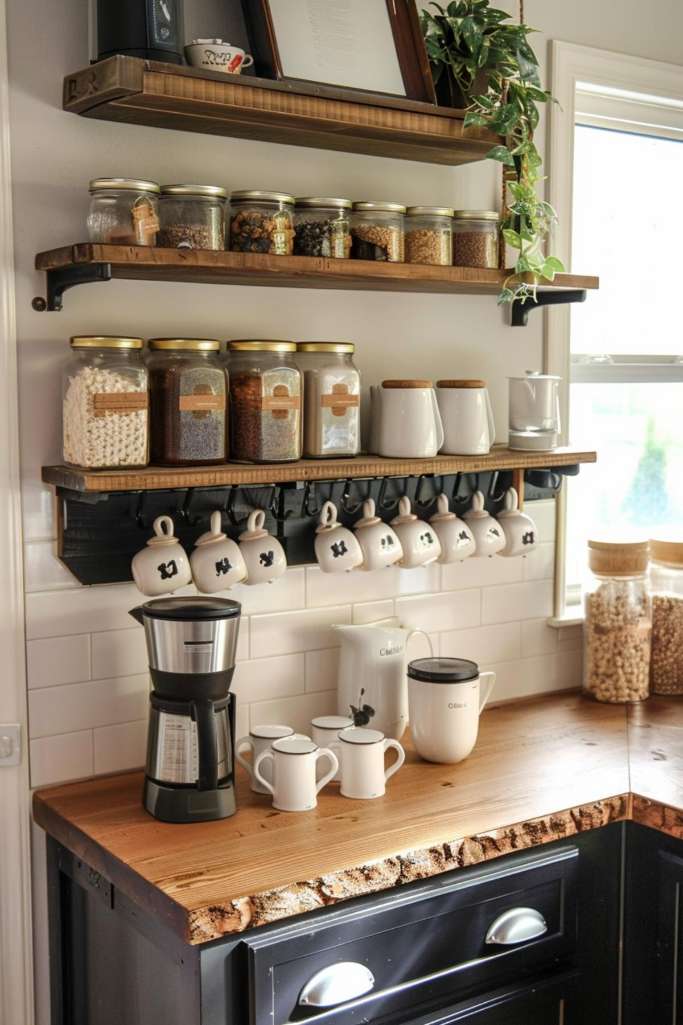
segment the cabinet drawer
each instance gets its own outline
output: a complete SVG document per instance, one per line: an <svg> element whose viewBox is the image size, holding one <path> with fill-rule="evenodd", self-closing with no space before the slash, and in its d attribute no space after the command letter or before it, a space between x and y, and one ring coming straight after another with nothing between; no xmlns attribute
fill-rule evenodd
<svg viewBox="0 0 683 1025"><path fill-rule="evenodd" d="M525 987L508 987L442 1010L435 1015L431 1014L410 1020L401 1019L400 1025L564 1025L566 1006L574 994L578 976L574 973L563 974Z"/></svg>
<svg viewBox="0 0 683 1025"><path fill-rule="evenodd" d="M251 1025L279 1025L299 1021L329 1025L359 1025L391 1019L396 1014L447 1004L479 991L489 990L508 979L528 978L569 959L576 947L576 884L579 850L572 844L547 852L516 858L511 866L502 861L478 870L453 873L440 881L404 889L379 899L358 901L338 910L330 910L244 941L248 949ZM487 937L494 923L499 923L494 937Z"/></svg>

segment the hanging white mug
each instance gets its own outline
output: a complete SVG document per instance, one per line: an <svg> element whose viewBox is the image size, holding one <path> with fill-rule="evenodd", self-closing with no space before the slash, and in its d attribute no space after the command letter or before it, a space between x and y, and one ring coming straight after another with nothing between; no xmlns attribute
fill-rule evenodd
<svg viewBox="0 0 683 1025"><path fill-rule="evenodd" d="M341 781L340 792L343 796L354 799L367 800L383 796L386 791L386 783L399 769L405 761L405 752L402 746L396 739L385 739L383 732L372 729L352 727L341 731L333 749L339 755ZM385 770L385 752L392 748L398 752L397 758L389 768Z"/></svg>
<svg viewBox="0 0 683 1025"><path fill-rule="evenodd" d="M338 522L336 506L328 500L323 506L320 514L319 525L316 530L315 545L316 559L321 570L326 573L348 572L363 564L363 555L359 542L353 532Z"/></svg>
<svg viewBox="0 0 683 1025"><path fill-rule="evenodd" d="M438 561L443 564L461 561L476 553L476 544L473 533L467 523L450 511L447 495L442 493L437 498L437 512L430 519L430 523L438 536L441 548L441 554Z"/></svg>
<svg viewBox="0 0 683 1025"><path fill-rule="evenodd" d="M210 521L211 529L199 537L190 560L193 579L198 590L203 593L212 594L229 588L245 579L247 570L242 553L238 544L221 531L221 513L217 510L212 512Z"/></svg>
<svg viewBox="0 0 683 1025"><path fill-rule="evenodd" d="M505 537L505 547L501 550L500 555L507 557L525 556L536 548L537 538L537 528L532 518L518 508L518 498L517 491L513 488L509 488L505 496L505 509L499 513L497 518L503 529Z"/></svg>
<svg viewBox="0 0 683 1025"><path fill-rule="evenodd" d="M403 552L400 540L393 528L384 522L375 515L375 503L373 499L368 499L363 504L363 516L353 526L363 557L363 562L360 568L367 571L388 567L400 561L403 556Z"/></svg>
<svg viewBox="0 0 683 1025"><path fill-rule="evenodd" d="M246 584L251 585L273 581L283 575L287 568L286 556L279 541L264 529L265 513L261 510L255 510L248 516L247 529L239 536L239 544L247 571Z"/></svg>
<svg viewBox="0 0 683 1025"><path fill-rule="evenodd" d="M484 509L484 497L481 491L476 491L473 496L471 508L463 517L472 532L475 542L477 556L492 556L500 552L506 544L502 526Z"/></svg>
<svg viewBox="0 0 683 1025"><path fill-rule="evenodd" d="M131 567L132 576L137 587L143 594L152 597L170 593L191 583L192 578L190 564L187 554L174 534L173 520L168 515L155 518L153 525L154 535L146 543L146 547L137 553L132 560Z"/></svg>
<svg viewBox="0 0 683 1025"><path fill-rule="evenodd" d="M282 811L307 811L317 806L317 793L334 778L339 766L337 756L328 748L321 749L313 741L306 738L290 737L274 741L270 750L264 751L257 757L254 767L255 779L273 795L273 807ZM330 762L330 768L320 780L316 780L316 767L318 760L325 758ZM270 763L272 767L272 783L263 776L262 768Z"/></svg>
<svg viewBox="0 0 683 1025"><path fill-rule="evenodd" d="M290 726L278 724L265 724L252 727L248 736L241 737L235 744L235 759L247 772L251 780L251 790L256 793L265 794L270 792L256 780L254 773L254 767L256 760L261 753L270 750L272 743L276 740L294 736L295 732ZM263 769L267 779L272 783L271 766L267 765ZM246 749L251 752L251 761L247 760L241 752Z"/></svg>
<svg viewBox="0 0 683 1025"><path fill-rule="evenodd" d="M403 568L414 568L435 562L441 554L441 545L435 530L428 524L418 518L411 510L411 501L406 495L399 500L399 515L391 520L391 525L394 529L400 541L403 552L403 556L399 563Z"/></svg>

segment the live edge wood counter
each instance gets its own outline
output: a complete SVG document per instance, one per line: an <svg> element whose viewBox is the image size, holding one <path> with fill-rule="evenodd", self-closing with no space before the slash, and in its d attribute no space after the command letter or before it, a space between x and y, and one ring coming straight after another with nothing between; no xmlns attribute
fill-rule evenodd
<svg viewBox="0 0 683 1025"><path fill-rule="evenodd" d="M491 709L482 716L479 743L469 759L457 766L430 765L409 751L406 765L391 781L385 798L364 802L344 799L330 786L320 795L318 809L305 814L275 812L268 799L251 793L245 773L238 769L238 815L220 822L182 826L156 822L140 806L142 774L134 773L41 791L34 796L34 818L51 835L148 912L163 918L188 944L199 944L353 897L394 887L629 818L683 838L683 733L683 705L667 699L653 699L641 708L600 705L570 694Z"/></svg>

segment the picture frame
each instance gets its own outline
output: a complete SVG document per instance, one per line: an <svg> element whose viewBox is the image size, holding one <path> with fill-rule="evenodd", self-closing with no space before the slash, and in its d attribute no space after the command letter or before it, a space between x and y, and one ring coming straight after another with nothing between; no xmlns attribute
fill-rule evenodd
<svg viewBox="0 0 683 1025"><path fill-rule="evenodd" d="M256 76L278 80L312 83L357 95L363 93L384 95L436 104L436 96L415 2L409 0L346 0L335 6L336 0L242 0Z"/></svg>

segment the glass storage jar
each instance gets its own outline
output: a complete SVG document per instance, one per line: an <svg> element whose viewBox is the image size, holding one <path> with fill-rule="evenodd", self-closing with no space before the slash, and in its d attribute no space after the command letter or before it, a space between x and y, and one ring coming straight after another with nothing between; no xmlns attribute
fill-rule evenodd
<svg viewBox="0 0 683 1025"><path fill-rule="evenodd" d="M614 542L589 540L589 564L594 577L585 597L584 654L584 690L599 701L616 703L640 701L648 697L652 624L652 611L647 576L649 542Z"/></svg>
<svg viewBox="0 0 683 1025"><path fill-rule="evenodd" d="M229 358L231 455L234 460L250 462L285 462L300 460L302 452L302 378L295 361L296 346L293 342L269 340L241 340L229 342Z"/></svg>
<svg viewBox="0 0 683 1025"><path fill-rule="evenodd" d="M333 198L297 198L296 202L294 224L295 228L294 245L294 254L299 255L346 259L349 258L351 245L350 222L351 201L347 199Z"/></svg>
<svg viewBox="0 0 683 1025"><path fill-rule="evenodd" d="M293 251L294 229L294 198L287 194L276 192L243 190L232 193L230 203L230 249L234 251L262 253L274 255L291 255Z"/></svg>
<svg viewBox="0 0 683 1025"><path fill-rule="evenodd" d="M118 178L91 179L89 189L91 198L87 224L90 242L108 244L155 246L159 228L158 205L160 186L152 181Z"/></svg>
<svg viewBox="0 0 683 1025"><path fill-rule="evenodd" d="M653 621L651 667L651 690L658 694L683 694L683 541L652 539L650 543L651 562L649 572Z"/></svg>
<svg viewBox="0 0 683 1025"><path fill-rule="evenodd" d="M150 340L148 362L150 389L151 429L151 461L163 465L187 465L225 462L226 456L226 374L219 358L220 343L216 340L159 338Z"/></svg>
<svg viewBox="0 0 683 1025"><path fill-rule="evenodd" d="M134 338L91 336L78 336L71 339L71 357L63 372L63 453L66 464L86 468L144 467L148 461L148 374L141 357L142 339Z"/></svg>
<svg viewBox="0 0 683 1025"><path fill-rule="evenodd" d="M219 186L175 184L162 186L160 205L160 229L158 237L158 245L166 248L214 250L225 250L225 216L227 191Z"/></svg>
<svg viewBox="0 0 683 1025"><path fill-rule="evenodd" d="M407 208L405 224L405 256L408 263L451 266L453 262L453 210L445 207L415 206Z"/></svg>
<svg viewBox="0 0 683 1025"><path fill-rule="evenodd" d="M404 262L404 250L405 242L404 225L406 208L399 204L387 202L355 202L353 206L351 229L352 240L351 251L351 258L384 262Z"/></svg>
<svg viewBox="0 0 683 1025"><path fill-rule="evenodd" d="M498 269L499 261L499 226L500 216L496 211L456 210L454 214L453 227L453 263L457 266Z"/></svg>
<svg viewBox="0 0 683 1025"><path fill-rule="evenodd" d="M308 342L298 344L299 364L304 374L304 433L303 454L307 457L316 458L357 455L360 450L360 375L353 362L355 347L352 343Z"/></svg>

